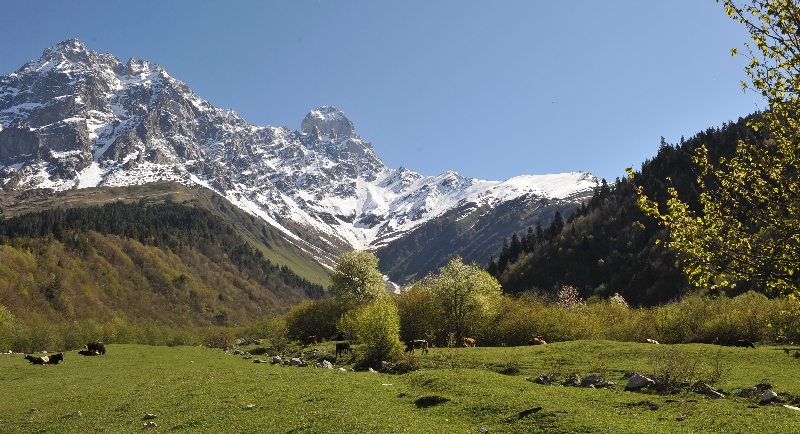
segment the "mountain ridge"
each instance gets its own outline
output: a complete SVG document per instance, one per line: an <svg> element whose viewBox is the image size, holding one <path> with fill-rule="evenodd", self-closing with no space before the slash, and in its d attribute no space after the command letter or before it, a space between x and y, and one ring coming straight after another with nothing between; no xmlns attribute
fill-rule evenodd
<svg viewBox="0 0 800 434"><path fill-rule="evenodd" d="M406 168L390 169L383 164L370 142L363 140L343 112L329 105L309 111L298 130L249 124L233 110L216 108L155 63L131 58L125 65L113 56L88 50L80 41L71 38L43 51L43 56L0 78L0 183L5 190L48 189L54 191L87 187L134 185L163 180L207 187L228 199L235 205L280 230L286 238L329 266L340 252L350 249L391 250L393 243L455 209L470 204L492 207L528 196L532 201L546 199L555 203L577 203L590 196L598 178L584 172L550 175L523 175L500 182L466 178L453 171L427 177Z"/></svg>

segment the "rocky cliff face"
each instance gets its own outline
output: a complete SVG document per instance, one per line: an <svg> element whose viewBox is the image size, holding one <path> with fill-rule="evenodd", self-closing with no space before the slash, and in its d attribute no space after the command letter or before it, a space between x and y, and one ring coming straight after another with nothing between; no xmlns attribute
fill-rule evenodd
<svg viewBox="0 0 800 434"><path fill-rule="evenodd" d="M327 262L341 250L384 247L460 206L487 210L512 200L545 198L556 203L571 203L588 196L597 179L587 173L516 177L504 182L475 180L450 172L428 178L405 168L389 169L380 161L371 144L361 138L343 112L329 105L309 111L298 130L251 125L231 110L217 108L195 95L187 86L155 63L131 59L124 64L111 55L95 53L73 38L45 50L39 59L28 63L14 73L0 77L0 179L0 187L9 190L46 189L58 190L99 186L123 186L165 180L211 188L241 208L280 229L288 239Z"/></svg>

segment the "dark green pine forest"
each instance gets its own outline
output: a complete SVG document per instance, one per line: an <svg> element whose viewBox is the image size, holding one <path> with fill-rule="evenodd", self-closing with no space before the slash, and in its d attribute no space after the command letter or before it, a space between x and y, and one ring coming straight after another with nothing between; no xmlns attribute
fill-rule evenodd
<svg viewBox="0 0 800 434"><path fill-rule="evenodd" d="M768 138L746 125L748 118L741 118L736 122L725 123L721 128L711 128L677 144L668 144L662 139L657 156L644 162L632 181L627 178L619 179L609 185L605 180L596 188L592 199L562 216L559 212L546 227L540 223L524 232L503 240L496 256L489 258L487 271L499 279L506 294L517 294L530 291L554 295L563 285L577 288L583 298L604 297L619 293L632 305L652 306L676 300L692 289L681 267L680 258L662 242L668 239L668 233L655 219L645 216L638 208L636 187L641 186L647 196L660 203L666 203L668 186L675 186L683 199L698 209L699 188L697 182L698 174L692 159L696 149L704 144L708 150L710 161L733 157L739 140L764 142ZM737 293L753 289L745 281L737 286Z"/></svg>

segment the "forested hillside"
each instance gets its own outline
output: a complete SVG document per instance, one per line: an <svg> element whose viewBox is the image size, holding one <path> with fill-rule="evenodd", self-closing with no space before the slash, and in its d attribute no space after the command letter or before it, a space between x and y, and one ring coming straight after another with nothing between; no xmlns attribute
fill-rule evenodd
<svg viewBox="0 0 800 434"><path fill-rule="evenodd" d="M213 324L226 325L241 325L269 314L277 313L305 299L324 296L324 288L297 275L285 265L281 266L271 261L238 234L230 224L207 209L170 201L148 203L143 199L136 202L117 202L94 206L49 209L0 219L0 303L20 318L40 317L56 323L86 318L107 321L115 318L132 322L145 320L172 326Z"/></svg>
<svg viewBox="0 0 800 434"><path fill-rule="evenodd" d="M506 293L519 293L532 290L553 294L563 285L576 287L584 299L592 296L607 297L619 292L632 305L652 306L675 299L691 289L676 253L666 247L662 241L667 239L667 231L654 220L644 215L636 204L636 186L625 177L609 185L604 182L589 201L571 212L566 220L557 218L547 227L530 227L526 234L514 234L510 240L504 240L497 259L491 257L487 270L498 277ZM746 125L747 118L725 124L720 128L711 128L677 144L662 143L657 156L645 162L636 174L635 183L643 187L645 194L660 203L666 203L668 186L675 186L683 199L696 206L698 197L697 176L692 160L695 150L705 143L712 161L732 156L739 140L763 142L766 138ZM736 288L743 292L750 288L746 283Z"/></svg>

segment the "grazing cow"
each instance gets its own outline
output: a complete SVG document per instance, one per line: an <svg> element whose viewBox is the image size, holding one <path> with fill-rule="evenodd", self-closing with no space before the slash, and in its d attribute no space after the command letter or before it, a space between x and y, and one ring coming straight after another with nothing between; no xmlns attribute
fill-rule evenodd
<svg viewBox="0 0 800 434"><path fill-rule="evenodd" d="M474 338L464 337L463 340L463 346L468 347L474 347L476 346L476 342Z"/></svg>
<svg viewBox="0 0 800 434"><path fill-rule="evenodd" d="M341 354L350 353L352 354L351 346L350 346L349 342L343 342L339 343L336 343L336 355L338 358Z"/></svg>
<svg viewBox="0 0 800 434"><path fill-rule="evenodd" d="M536 337L528 341L528 344L531 345L545 345L548 343L541 337Z"/></svg>
<svg viewBox="0 0 800 434"><path fill-rule="evenodd" d="M315 335L311 335L306 338L306 340L305 344L308 345L315 345L318 343L317 336Z"/></svg>
<svg viewBox="0 0 800 434"><path fill-rule="evenodd" d="M403 352L409 352L414 353L415 348L419 348L422 350L422 354L428 353L428 344L427 340L419 339L415 340L411 340L406 342L406 348Z"/></svg>
<svg viewBox="0 0 800 434"><path fill-rule="evenodd" d="M734 347L748 347L755 348L754 344L750 341L745 339L739 339L741 340L736 340L733 344Z"/></svg>
<svg viewBox="0 0 800 434"><path fill-rule="evenodd" d="M103 342L91 342L86 345L86 349L89 351L95 351L99 353L97 354L105 354L106 350Z"/></svg>

